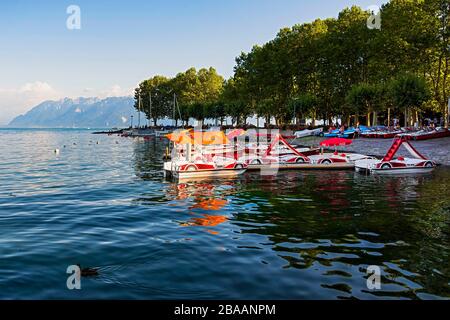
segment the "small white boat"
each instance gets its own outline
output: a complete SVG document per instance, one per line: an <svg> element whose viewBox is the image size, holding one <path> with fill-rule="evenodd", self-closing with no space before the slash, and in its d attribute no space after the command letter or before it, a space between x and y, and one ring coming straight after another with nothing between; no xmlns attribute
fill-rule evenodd
<svg viewBox="0 0 450 320"><path fill-rule="evenodd" d="M420 173L427 173L432 171L436 167L436 163L433 161L428 159L422 155L409 143L405 137L399 137L394 140L392 145L386 154L383 159L367 159L357 160L355 163L356 170L360 172L368 172L376 174L397 174ZM399 149L403 145L406 149L414 158L406 158L400 157L393 159Z"/></svg>
<svg viewBox="0 0 450 320"><path fill-rule="evenodd" d="M309 136L318 136L323 132L323 128L320 128L316 129L311 129L313 130L307 129L295 132L294 134L296 138L308 137Z"/></svg>

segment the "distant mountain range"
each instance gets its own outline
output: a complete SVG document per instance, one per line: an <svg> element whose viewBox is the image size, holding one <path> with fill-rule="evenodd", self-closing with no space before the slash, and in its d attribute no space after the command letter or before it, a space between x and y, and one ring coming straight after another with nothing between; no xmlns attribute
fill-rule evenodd
<svg viewBox="0 0 450 320"><path fill-rule="evenodd" d="M134 107L134 99L131 97L110 97L105 99L93 98L79 98L75 99L65 98L58 101L45 101L33 108L28 112L15 118L9 123L8 127L26 127L31 128L35 127L40 128L44 127L61 128L98 128L127 127L130 125L131 115L133 115L134 126L137 124L138 114ZM146 124L146 117L141 113L141 125Z"/></svg>

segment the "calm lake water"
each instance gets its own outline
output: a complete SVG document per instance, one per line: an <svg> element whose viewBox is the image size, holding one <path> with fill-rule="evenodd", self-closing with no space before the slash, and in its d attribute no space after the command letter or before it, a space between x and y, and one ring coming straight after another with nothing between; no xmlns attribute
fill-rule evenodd
<svg viewBox="0 0 450 320"><path fill-rule="evenodd" d="M0 130L0 298L7 299L206 299L217 298L246 299L427 299L450 298L450 167L439 167L432 175L392 177L365 176L352 172L286 172L272 178L247 173L238 180L207 181L179 184L163 180L161 155L165 147L162 141L141 141L113 136L97 136L82 130ZM100 268L100 277L82 278L82 290L67 290L67 266L77 264ZM366 285L366 270L369 265L378 265L382 272L382 290L369 290ZM59 156L52 151L60 148Z"/></svg>

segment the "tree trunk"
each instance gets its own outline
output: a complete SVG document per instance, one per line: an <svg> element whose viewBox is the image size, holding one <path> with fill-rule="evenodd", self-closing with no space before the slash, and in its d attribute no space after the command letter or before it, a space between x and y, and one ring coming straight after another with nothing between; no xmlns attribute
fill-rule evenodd
<svg viewBox="0 0 450 320"><path fill-rule="evenodd" d="M408 111L406 107L405 110L405 120L404 118L405 121L404 126L407 127L408 125Z"/></svg>
<svg viewBox="0 0 450 320"><path fill-rule="evenodd" d="M375 111L373 111L373 125L376 126L378 125L377 112Z"/></svg>
<svg viewBox="0 0 450 320"><path fill-rule="evenodd" d="M316 119L316 112L313 112L312 119L312 127L315 127Z"/></svg>
<svg viewBox="0 0 450 320"><path fill-rule="evenodd" d="M391 109L389 107L388 110L388 121L387 119L388 123L388 128L390 125L390 113Z"/></svg>
<svg viewBox="0 0 450 320"><path fill-rule="evenodd" d="M371 122L370 119L371 121L370 117L371 113L369 111L367 114L367 123L366 123L369 128L371 126Z"/></svg>
<svg viewBox="0 0 450 320"><path fill-rule="evenodd" d="M450 101L450 97L449 99L449 105L445 105L444 108L443 117L444 115L444 127L448 129L449 125L449 113Z"/></svg>

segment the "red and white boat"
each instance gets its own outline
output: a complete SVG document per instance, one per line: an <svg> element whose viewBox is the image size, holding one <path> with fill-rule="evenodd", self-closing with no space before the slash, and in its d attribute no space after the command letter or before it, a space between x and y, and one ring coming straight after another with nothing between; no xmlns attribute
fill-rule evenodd
<svg viewBox="0 0 450 320"><path fill-rule="evenodd" d="M292 146L279 134L268 147L263 155L257 154L249 154L239 158L239 160L248 164L249 169L263 169L270 167L280 169L351 169L355 166L352 160L353 155L339 154L338 152L332 153L324 153L308 155L303 154L297 149ZM279 154L279 150L288 149L290 153ZM340 142L347 139L334 138L333 141L339 140L339 144Z"/></svg>
<svg viewBox="0 0 450 320"><path fill-rule="evenodd" d="M404 134L406 132L402 130L372 130L374 131L369 131L360 133L360 137L365 138L385 139L391 139L395 137L400 134Z"/></svg>
<svg viewBox="0 0 450 320"><path fill-rule="evenodd" d="M235 160L231 158L220 157L215 157L209 159L202 157L197 157L192 160L178 158L164 163L164 169L166 174L180 179L201 178L231 177L235 177L245 172L247 168L247 164Z"/></svg>
<svg viewBox="0 0 450 320"><path fill-rule="evenodd" d="M166 176L171 176L180 179L203 178L230 177L235 177L245 172L247 168L247 164L236 160L233 157L226 154L227 149L222 148L219 146L227 146L229 142L227 137L221 132L212 132L204 133L199 136L198 133L187 131L183 131L166 135L175 144L172 153L171 161L164 162L164 171Z"/></svg>
<svg viewBox="0 0 450 320"><path fill-rule="evenodd" d="M418 152L409 142L406 138L402 137L394 138L394 142L382 160L376 159L367 159L357 160L355 163L355 167L357 171L363 171L378 174L394 174L417 173L426 173L432 171L436 166L436 162L429 160ZM406 150L415 158L405 158L403 157L393 158L401 146L405 146Z"/></svg>
<svg viewBox="0 0 450 320"><path fill-rule="evenodd" d="M432 130L421 130L417 132L411 133L401 134L397 136L402 137L403 137L409 140L415 140L417 141L434 139L439 138L450 137L450 130L443 128L440 127Z"/></svg>
<svg viewBox="0 0 450 320"><path fill-rule="evenodd" d="M305 156L315 155L320 153L320 148L318 148L296 145L290 145L289 143L289 148L284 145L283 143L272 148L271 153L276 154L281 157L286 156L294 155L300 153ZM250 156L259 157L265 155L270 145L261 143L247 143L244 149L245 153Z"/></svg>

